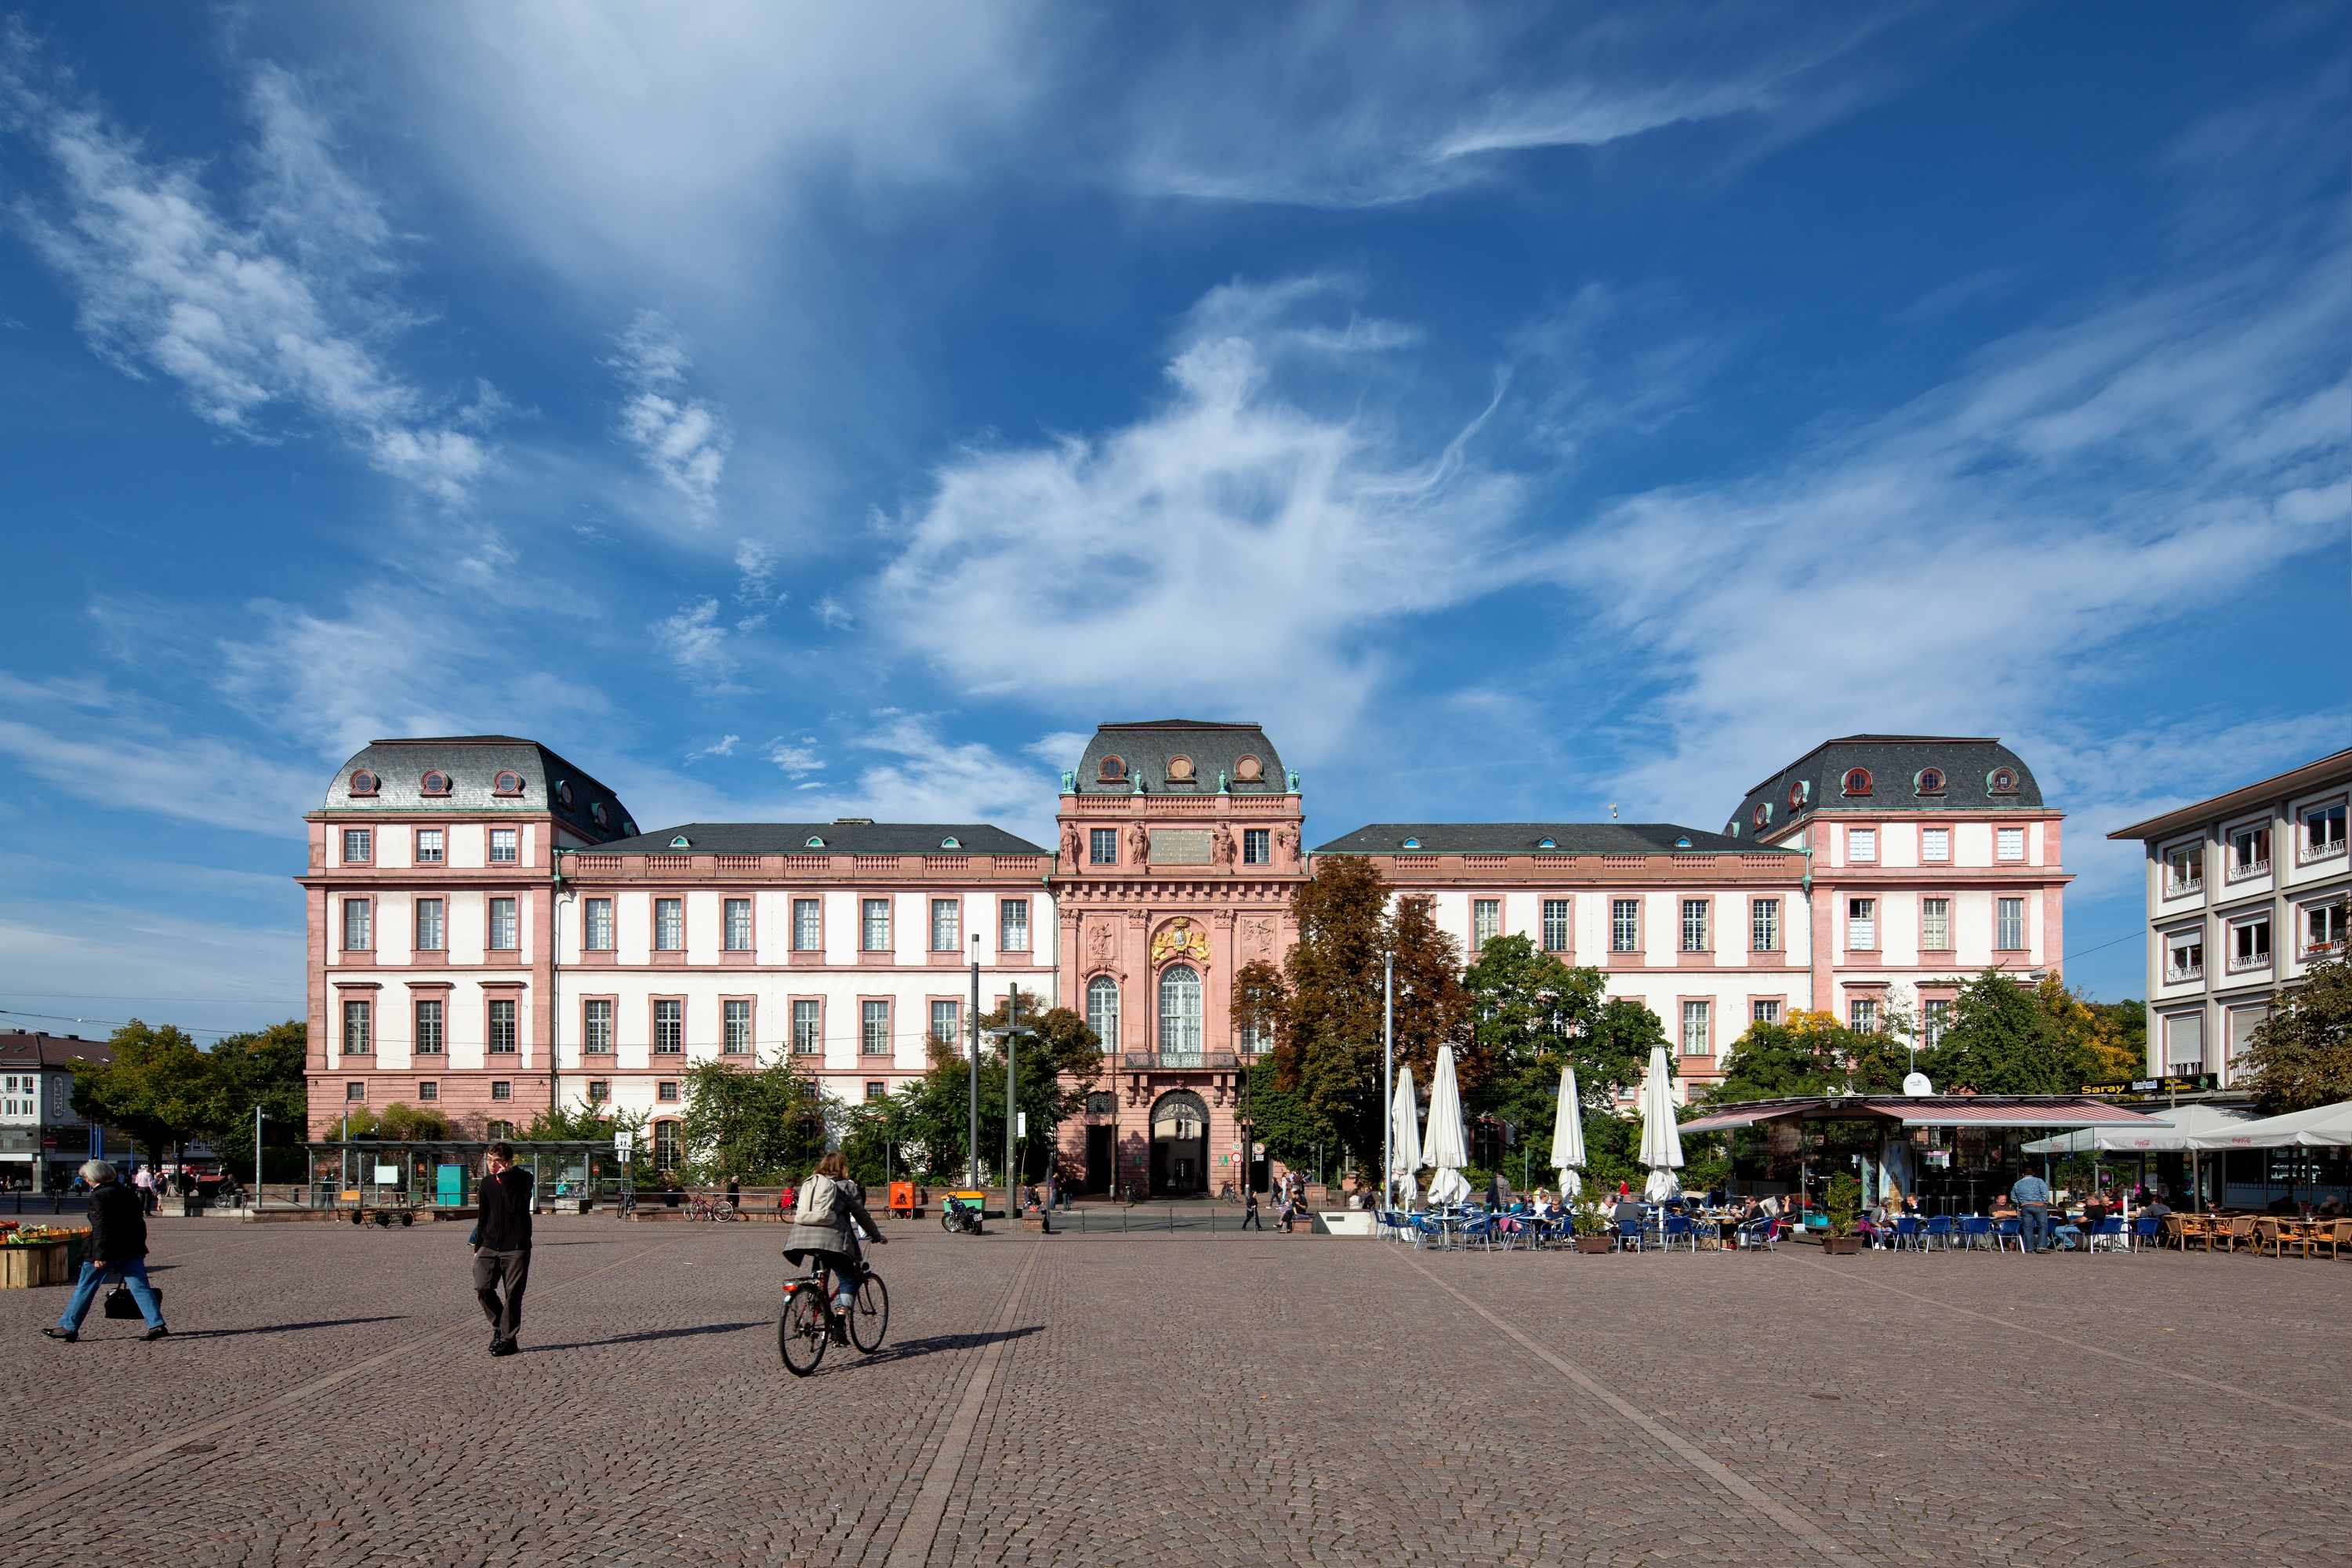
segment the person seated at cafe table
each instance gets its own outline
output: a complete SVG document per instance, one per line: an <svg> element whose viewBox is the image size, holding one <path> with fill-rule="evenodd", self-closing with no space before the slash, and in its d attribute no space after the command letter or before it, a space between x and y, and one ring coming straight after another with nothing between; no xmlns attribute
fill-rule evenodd
<svg viewBox="0 0 2352 1568"><path fill-rule="evenodd" d="M2016 1204L2006 1194L1994 1195L1990 1209L1990 1217L1997 1223L2007 1220L2021 1219L2021 1212Z"/></svg>
<svg viewBox="0 0 2352 1568"><path fill-rule="evenodd" d="M2344 1205L2340 1199L2331 1196L2316 1206L2313 1213L2313 1218L2324 1220L2334 1220L2344 1216Z"/></svg>

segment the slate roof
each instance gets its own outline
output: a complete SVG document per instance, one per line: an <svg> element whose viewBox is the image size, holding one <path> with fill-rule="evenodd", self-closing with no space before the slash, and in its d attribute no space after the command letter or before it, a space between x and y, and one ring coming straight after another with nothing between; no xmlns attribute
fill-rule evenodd
<svg viewBox="0 0 2352 1568"><path fill-rule="evenodd" d="M1756 834L1753 808L1768 802L1773 809L1764 833L1776 834L1806 813L1826 810L1884 814L1901 811L1966 812L2042 809L2043 800L2037 782L2022 760L1996 737L1920 736L1862 734L1827 740L1750 789L1727 823L1726 831L1751 843ZM1842 792L1845 774L1856 766L1869 771L1873 788L1868 795L1848 796ZM1915 786L1920 771L1933 767L1945 773L1944 793L1922 795ZM2016 773L2015 793L1994 795L1988 785L1992 773L2004 766ZM1802 805L1792 810L1789 796L1792 784L1809 784L1810 795Z"/></svg>
<svg viewBox="0 0 2352 1568"><path fill-rule="evenodd" d="M613 790L544 745L524 738L502 735L378 739L341 766L324 800L324 809L334 811L441 812L477 814L550 812L578 837L594 843L622 837L635 830L626 809ZM447 795L425 796L420 784L425 773L437 770L448 775L452 787ZM524 784L520 795L499 795L493 791L496 776L504 770L517 773ZM352 776L362 769L376 774L380 786L373 795L352 794ZM605 823L596 823L594 807L604 806ZM568 805L561 793L567 784L572 794Z"/></svg>
<svg viewBox="0 0 2352 1568"><path fill-rule="evenodd" d="M0 1067L19 1071L31 1068L66 1068L78 1057L100 1063L111 1060L111 1040L79 1038L33 1031L0 1031Z"/></svg>
<svg viewBox="0 0 2352 1568"><path fill-rule="evenodd" d="M1076 769L1075 790L1081 795L1126 796L1139 793L1194 795L1215 794L1223 773L1229 792L1237 795L1286 795L1286 775L1281 758L1257 723L1165 720L1101 725L1089 742ZM1115 755L1125 764L1126 779L1113 784L1101 778L1102 760ZM1180 755L1192 761L1193 777L1188 781L1170 779L1169 763ZM1259 778L1245 782L1238 777L1238 764L1244 756L1257 759Z"/></svg>
<svg viewBox="0 0 2352 1568"><path fill-rule="evenodd" d="M1316 854L1473 853L1477 854L1589 854L1727 853L1799 854L1795 851L1741 842L1718 834L1666 824L1603 822L1596 823L1458 823L1372 824L1316 847ZM1554 849L1538 849L1538 840L1552 838ZM1418 849L1405 849L1407 837L1419 840Z"/></svg>
<svg viewBox="0 0 2352 1568"><path fill-rule="evenodd" d="M596 853L648 854L689 853L742 854L838 853L876 855L957 854L1045 856L1046 849L990 824L818 823L689 823L596 847ZM682 835L689 841L687 850L675 849L671 839ZM824 839L822 851L806 847L811 836ZM958 842L957 848L943 848L942 840L952 836Z"/></svg>

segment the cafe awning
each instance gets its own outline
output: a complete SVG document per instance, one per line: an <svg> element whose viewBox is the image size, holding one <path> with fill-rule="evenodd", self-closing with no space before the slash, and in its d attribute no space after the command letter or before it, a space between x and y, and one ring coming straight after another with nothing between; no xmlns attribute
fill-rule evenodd
<svg viewBox="0 0 2352 1568"><path fill-rule="evenodd" d="M2190 1148L2193 1135L2224 1131L2248 1123L2252 1113L2211 1105L2183 1105L2150 1114L2151 1126L2105 1125L2089 1126L2028 1142L2021 1147L2025 1153L2059 1155L2091 1152L2143 1153L2179 1152Z"/></svg>
<svg viewBox="0 0 2352 1568"><path fill-rule="evenodd" d="M1883 1120L1903 1127L1971 1127L1997 1130L2108 1126L2146 1129L2158 1125L2151 1118L2095 1097L2074 1095L2042 1096L1948 1095L1944 1096L1830 1095L1798 1097L1727 1106L1682 1124L1680 1131L1686 1135L1750 1127L1763 1122L1787 1121Z"/></svg>

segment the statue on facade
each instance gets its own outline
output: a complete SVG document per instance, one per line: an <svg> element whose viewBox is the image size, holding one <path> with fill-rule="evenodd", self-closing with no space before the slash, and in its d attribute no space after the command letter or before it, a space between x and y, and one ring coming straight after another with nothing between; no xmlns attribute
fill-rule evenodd
<svg viewBox="0 0 2352 1568"><path fill-rule="evenodd" d="M1295 858L1298 840L1297 833L1291 827L1284 826L1276 831L1276 841L1279 854L1279 862L1286 864Z"/></svg>
<svg viewBox="0 0 2352 1568"><path fill-rule="evenodd" d="M1075 793L1075 783L1076 773L1074 770L1062 772L1060 775L1060 793L1066 795Z"/></svg>
<svg viewBox="0 0 2352 1568"><path fill-rule="evenodd" d="M1066 858L1070 870L1074 873L1078 870L1082 863L1083 842L1078 827L1074 824L1065 825L1061 846L1063 855Z"/></svg>
<svg viewBox="0 0 2352 1568"><path fill-rule="evenodd" d="M1231 868L1236 858L1236 845L1231 830L1221 823L1216 829L1213 846L1213 858L1218 865Z"/></svg>
<svg viewBox="0 0 2352 1568"><path fill-rule="evenodd" d="M1297 769L1286 769L1287 792L1293 795L1298 794L1300 789L1300 774Z"/></svg>
<svg viewBox="0 0 2352 1568"><path fill-rule="evenodd" d="M1150 839L1148 830L1139 822L1129 828L1129 842L1133 863L1139 867L1147 864L1150 858Z"/></svg>

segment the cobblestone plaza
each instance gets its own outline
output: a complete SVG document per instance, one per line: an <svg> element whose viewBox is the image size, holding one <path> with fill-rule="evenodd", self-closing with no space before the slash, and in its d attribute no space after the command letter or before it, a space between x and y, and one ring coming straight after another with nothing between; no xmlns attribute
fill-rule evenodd
<svg viewBox="0 0 2352 1568"><path fill-rule="evenodd" d="M492 1361L467 1285L463 1229L158 1221L151 1262L175 1333L153 1345L95 1314L76 1346L39 1339L64 1300L54 1289L0 1294L19 1352L3 1494L7 1561L26 1563L1609 1563L1716 1562L2106 1564L2347 1562L2341 1500L2352 1488L2345 1271L2331 1262L2218 1257L1948 1257L1431 1255L1334 1237L951 1237L899 1224L877 1260L894 1295L887 1346L870 1359L837 1349L811 1380L786 1376L775 1352L778 1232L769 1226L625 1225L593 1216L542 1224L519 1356Z"/></svg>

